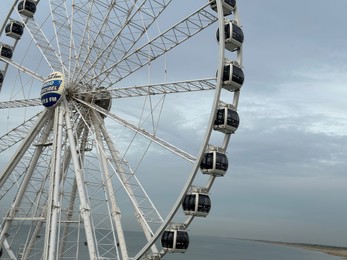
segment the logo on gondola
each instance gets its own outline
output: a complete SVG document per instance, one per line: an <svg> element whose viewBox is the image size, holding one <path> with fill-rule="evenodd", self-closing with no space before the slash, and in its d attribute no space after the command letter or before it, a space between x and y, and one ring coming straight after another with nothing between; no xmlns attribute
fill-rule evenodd
<svg viewBox="0 0 347 260"><path fill-rule="evenodd" d="M64 91L64 78L62 73L58 72L52 72L43 83L43 86L41 90L41 102L44 106L48 108L52 108L56 106L58 104L62 97L62 95Z"/></svg>

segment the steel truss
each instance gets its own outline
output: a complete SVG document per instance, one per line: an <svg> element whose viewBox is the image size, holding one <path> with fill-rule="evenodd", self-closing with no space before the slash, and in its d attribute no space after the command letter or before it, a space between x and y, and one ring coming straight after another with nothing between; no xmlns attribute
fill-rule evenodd
<svg viewBox="0 0 347 260"><path fill-rule="evenodd" d="M189 44L201 33L211 33L211 37L215 37L215 29L219 28L219 39L225 39L225 23L230 16L234 25L240 25L237 6L232 9L222 0L184 3L168 0L117 1L113 0L65 0L27 1L35 4L36 11L18 9L19 0L11 1L4 0L10 9L0 30L0 44L4 42L11 47L11 55L0 53L0 71L5 81L0 83L9 99L0 103L0 109L9 109L14 116L26 109L42 105L39 97L42 84L57 86L53 79L45 80L50 72L61 73L61 85L50 92L56 94L60 86L64 86L60 101L0 136L0 156L15 151L0 173L0 192L1 208L7 201L8 208L1 210L3 219L0 229L0 246L4 251L5 259L134 259L161 259L169 252L181 252L160 243L163 232L186 231L197 214L184 214L179 210L186 195L198 190L209 194L217 174L199 174L202 159L207 152L214 149L226 153L232 132L215 130L216 111L222 106L237 110L241 88L227 88L224 81L225 63L230 60L242 69L242 45L227 53L225 42L220 40L218 47L217 70L208 72L212 77L190 80L175 80L171 82L153 83L151 65L166 59L166 53L176 55L176 51ZM161 137L159 120L164 116L163 107L177 104L167 104L166 98L186 96L208 91L213 92L210 115L202 129L204 133L199 136L201 143L194 154L189 153L182 147ZM154 174L150 172L158 161L148 163L152 151L170 155L167 169ZM120 111L111 108L111 101L116 102L123 99L132 104L123 109L131 114L141 107L136 123L122 117ZM128 221L142 236L143 240L137 248L133 249L127 233ZM6 27L14 21L23 24L23 34L9 33ZM126 84L138 76L144 83L140 85ZM147 68L149 78L146 83L142 77ZM193 11L183 10L182 5L195 7ZM177 168L170 169L171 165L177 163ZM164 175L164 182L156 184ZM161 199L166 199L166 205L162 205ZM174 247L178 246L178 241L173 240ZM165 193L156 194L158 188ZM177 7L186 12L177 12ZM143 101L140 107L137 100Z"/></svg>

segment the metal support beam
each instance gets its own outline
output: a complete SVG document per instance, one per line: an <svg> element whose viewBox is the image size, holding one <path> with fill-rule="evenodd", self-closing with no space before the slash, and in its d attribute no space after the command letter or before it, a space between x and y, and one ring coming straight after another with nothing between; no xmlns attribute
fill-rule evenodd
<svg viewBox="0 0 347 260"><path fill-rule="evenodd" d="M9 163L4 169L0 175L0 189L1 189L13 170L21 159L35 138L39 133L44 125L51 116L52 112L48 110L45 110L40 117L37 122L33 127L30 132L23 141L22 143L13 156Z"/></svg>
<svg viewBox="0 0 347 260"><path fill-rule="evenodd" d="M122 259L126 260L129 258L127 249L123 230L121 222L121 214L117 204L116 198L116 194L113 188L112 179L110 174L106 157L104 150L103 140L101 134L101 130L99 126L99 122L94 119L94 124L96 137L98 145L98 149L99 153L98 154L99 160L106 184L106 188L109 201L110 199L111 213L112 219L115 225L119 244L120 251L122 256Z"/></svg>
<svg viewBox="0 0 347 260"><path fill-rule="evenodd" d="M86 193L84 180L83 176L83 172L76 149L76 145L72 127L71 120L70 111L66 100L64 100L65 107L66 111L65 116L65 120L70 148L72 160L74 168L75 176L77 184L80 201L80 213L84 221L85 232L86 234L87 244L89 252L89 256L91 260L97 260L97 255L95 242L93 228L92 220L90 214L90 206L88 202L88 198Z"/></svg>

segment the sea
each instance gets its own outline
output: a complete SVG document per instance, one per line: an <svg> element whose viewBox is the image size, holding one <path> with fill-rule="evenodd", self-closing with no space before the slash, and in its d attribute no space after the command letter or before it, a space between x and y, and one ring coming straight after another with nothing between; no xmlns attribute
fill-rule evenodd
<svg viewBox="0 0 347 260"><path fill-rule="evenodd" d="M163 259L166 260L340 260L345 258L329 255L322 252L304 249L296 247L252 240L239 239L222 237L206 236L199 236L189 234L189 246L185 253L167 253ZM128 248L130 257L135 256L138 251L137 249L132 252L132 249L137 248L143 240L139 237L143 237L137 232L132 232L126 231L125 235L127 239Z"/></svg>
<svg viewBox="0 0 347 260"><path fill-rule="evenodd" d="M170 260L239 260L340 260L344 258L329 255L322 252L315 251L289 246L262 242L249 240L242 240L238 239L217 237L199 236L191 236L188 250L183 254L178 255L172 254L167 254L165 259Z"/></svg>
<svg viewBox="0 0 347 260"><path fill-rule="evenodd" d="M345 258L329 255L322 252L304 249L296 247L257 241L222 237L202 236L190 235L190 241L188 249L185 253L167 253L164 258L166 260L340 260ZM139 247L143 241L140 237L138 232L126 232L127 242L130 257L135 256L139 249ZM88 259L88 250L85 248L80 248L79 259ZM2 259L8 259L5 252Z"/></svg>

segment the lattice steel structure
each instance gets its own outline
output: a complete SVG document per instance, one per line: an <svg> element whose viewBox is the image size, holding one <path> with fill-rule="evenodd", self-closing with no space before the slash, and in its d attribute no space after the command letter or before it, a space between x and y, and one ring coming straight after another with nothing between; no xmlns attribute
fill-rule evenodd
<svg viewBox="0 0 347 260"><path fill-rule="evenodd" d="M242 50L243 36L235 0L219 0L184 2L165 0L118 1L112 0L14 0L3 0L1 5L9 10L0 29L0 108L3 112L3 124L11 128L0 136L0 162L5 164L0 173L0 205L3 220L0 229L0 246L3 259L162 259L167 253L184 252L189 244L188 227L195 217L207 217L211 207L209 193L216 178L224 176L228 167L227 149L231 135L236 131L239 121L237 110L240 91L244 78L242 67ZM197 139L191 146L179 132L180 126L185 127L183 132ZM190 103L204 96L202 104L191 109ZM184 103L187 111L179 115L175 109ZM174 80L167 81L170 66ZM129 229L137 232L136 238L130 236ZM174 120L187 117L188 123ZM214 68L209 70L209 61ZM176 71L184 75L177 77Z"/></svg>

